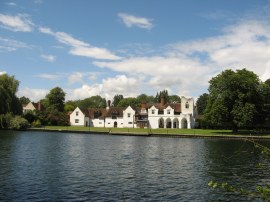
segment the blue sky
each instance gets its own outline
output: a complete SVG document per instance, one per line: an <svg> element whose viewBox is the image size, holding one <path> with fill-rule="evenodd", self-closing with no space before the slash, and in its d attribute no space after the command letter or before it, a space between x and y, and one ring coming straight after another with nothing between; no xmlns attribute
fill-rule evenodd
<svg viewBox="0 0 270 202"><path fill-rule="evenodd" d="M167 89L172 94L197 97L207 91L209 79L226 69L239 69L246 68L256 73L264 81L270 77L270 1L264 0L191 0L187 1L179 0L139 0L135 1L119 0L112 1L98 0L69 0L34 0L6 1L2 0L0 4L0 74L7 73L16 77L20 82L18 96L25 96L34 101L44 98L51 88L59 86L67 93L66 99L81 99L95 95L100 95L111 100L115 94L122 94L126 97L133 96L143 93L155 95L157 91Z"/></svg>

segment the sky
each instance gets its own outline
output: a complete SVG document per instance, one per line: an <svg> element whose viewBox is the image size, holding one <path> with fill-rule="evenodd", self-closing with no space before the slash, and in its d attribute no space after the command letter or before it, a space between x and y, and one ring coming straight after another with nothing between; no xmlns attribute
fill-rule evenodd
<svg viewBox="0 0 270 202"><path fill-rule="evenodd" d="M53 87L61 87L66 93L66 100L76 100L98 95L111 100L115 94L121 94L125 97L133 97L143 93L154 96L159 91L167 89L170 94L197 98L204 93L208 93L209 80L226 69L236 70L245 68L257 74L263 82L270 77L270 1L266 0L169 0L111 0L17 0L0 0L0 74L14 75L16 79L20 81L18 96L25 96L36 102L44 97Z"/></svg>

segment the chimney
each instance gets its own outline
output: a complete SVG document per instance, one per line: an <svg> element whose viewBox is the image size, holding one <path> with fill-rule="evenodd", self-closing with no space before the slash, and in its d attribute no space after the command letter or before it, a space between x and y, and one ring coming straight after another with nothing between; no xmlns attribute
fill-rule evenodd
<svg viewBox="0 0 270 202"><path fill-rule="evenodd" d="M42 109L42 105L40 100L38 103L38 111L41 111Z"/></svg>
<svg viewBox="0 0 270 202"><path fill-rule="evenodd" d="M163 106L165 105L165 97L163 96L161 96L160 101L160 105Z"/></svg>
<svg viewBox="0 0 270 202"><path fill-rule="evenodd" d="M142 109L146 109L146 102L144 101L141 102L141 107Z"/></svg>
<svg viewBox="0 0 270 202"><path fill-rule="evenodd" d="M107 101L107 105L106 109L108 110L110 108L111 104L111 100L109 100Z"/></svg>

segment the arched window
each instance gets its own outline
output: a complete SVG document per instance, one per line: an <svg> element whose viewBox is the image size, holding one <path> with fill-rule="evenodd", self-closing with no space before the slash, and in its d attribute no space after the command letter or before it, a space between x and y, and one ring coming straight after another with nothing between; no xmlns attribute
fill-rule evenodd
<svg viewBox="0 0 270 202"><path fill-rule="evenodd" d="M186 102L185 107L187 110L189 108L189 104L190 103Z"/></svg>

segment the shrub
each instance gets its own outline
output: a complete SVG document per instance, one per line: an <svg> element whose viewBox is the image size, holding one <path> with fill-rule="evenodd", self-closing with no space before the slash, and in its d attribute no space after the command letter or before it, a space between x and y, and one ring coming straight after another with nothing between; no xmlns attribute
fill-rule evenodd
<svg viewBox="0 0 270 202"><path fill-rule="evenodd" d="M29 122L25 119L19 116L15 116L15 117L11 119L9 126L10 129L21 130L29 128L30 126Z"/></svg>
<svg viewBox="0 0 270 202"><path fill-rule="evenodd" d="M32 122L32 126L38 128L42 126L40 120L37 120Z"/></svg>

